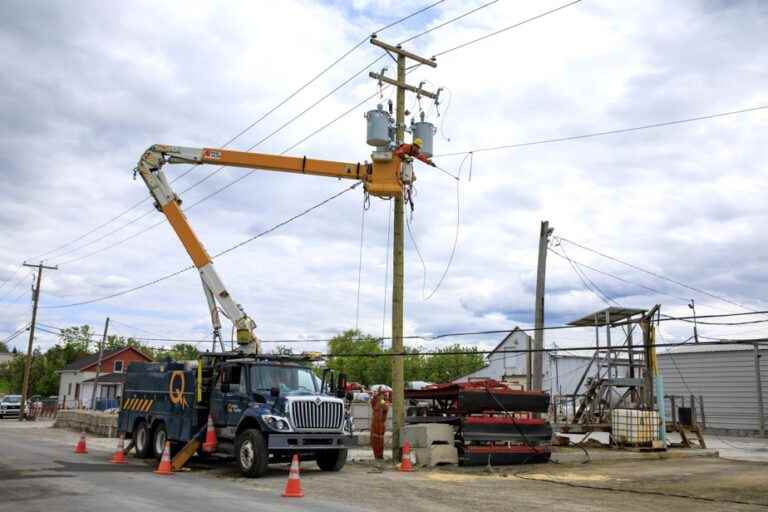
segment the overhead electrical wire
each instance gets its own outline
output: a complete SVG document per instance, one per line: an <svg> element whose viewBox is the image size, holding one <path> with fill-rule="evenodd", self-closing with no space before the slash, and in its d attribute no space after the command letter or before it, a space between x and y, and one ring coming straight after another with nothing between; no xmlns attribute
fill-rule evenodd
<svg viewBox="0 0 768 512"><path fill-rule="evenodd" d="M558 331L576 329L584 329L588 327L567 325L553 325L545 326L540 329L534 327L521 329L517 326L505 329L467 331L440 333L406 335L402 339L433 341L455 337L508 334L514 331L532 333L538 330L545 331ZM258 340L263 343L327 343L336 338L276 338ZM210 339L204 340L198 339L154 337L150 338L144 337L132 337L138 341L155 341L201 343L211 343ZM749 316L757 314L768 314L768 310L756 312L704 315L696 317L706 319L739 316ZM717 341L727 341L733 344L738 343L759 343L768 342L768 338L752 338L754 339L730 340L717 339ZM666 315L654 321L659 323L671 321L684 321L693 319L693 316L683 317L677 317ZM352 340L376 339L380 341L392 339L386 336L376 337L363 336ZM576 350L571 347L557 347L557 350ZM635 320L626 323L631 324L637 324L640 320ZM101 337L99 333L90 333L94 337ZM48 325L48 327L61 330L61 328ZM614 325L624 325L622 322Z"/></svg>
<svg viewBox="0 0 768 512"><path fill-rule="evenodd" d="M545 347L541 348L506 349L492 350L480 350L476 349L466 350L446 350L410 352L406 351L400 352L352 353L321 353L319 357L364 357L369 358L403 356L432 356L509 354L546 353L558 352L563 350L559 347ZM696 346L735 346L754 345L768 342L768 338L755 338L753 339L738 339L715 341L699 342ZM212 340L198 340L130 337L136 341L161 342L210 343ZM654 343L647 346L657 348L668 348L689 345L689 340L678 342L672 342ZM569 347L568 351L575 352L585 351L587 352L597 350L593 344L588 346ZM286 340L261 340L262 343L286 343ZM39 327L39 329L58 336L60 333ZM294 340L301 343L309 342L314 340ZM89 337L101 337L96 333L91 333ZM419 337L423 339L429 338Z"/></svg>
<svg viewBox="0 0 768 512"><path fill-rule="evenodd" d="M435 155L435 157L443 157L460 156L471 153L488 152L554 143L570 141L625 133L682 124L700 121L753 112L761 110L768 109L768 105L760 105L754 107L676 120L656 123L626 128L616 129L563 137L544 139L533 141L481 148L477 148L465 151L454 152Z"/></svg>
<svg viewBox="0 0 768 512"><path fill-rule="evenodd" d="M6 345L11 342L16 338L29 329L29 324L28 324L14 332L4 339L0 341Z"/></svg>
<svg viewBox="0 0 768 512"><path fill-rule="evenodd" d="M291 217L271 227L212 256L212 259L216 259L276 230L281 227L304 216L360 185L359 181L337 193ZM68 304L56 305L43 305L39 308L56 309L79 306L103 301L109 299L118 297L150 286L174 277L194 268L194 265L189 265L171 273L128 289L101 297Z"/></svg>
<svg viewBox="0 0 768 512"><path fill-rule="evenodd" d="M246 149L247 152L261 144L304 115L370 68L387 54L382 54L301 112L291 118L277 129ZM315 135L322 131L375 97L376 93L366 98L356 105L287 148L279 154L285 154ZM142 234L158 226L164 222L157 222L128 237L90 253L59 263L60 266L82 260L117 246ZM195 204L205 201L224 191L253 174L253 171L246 171L238 177L204 197ZM101 237L66 253L75 252L120 231L152 212L148 212L109 232ZM225 168L221 165L181 192L182 194L199 185ZM491 4L472 10L463 15L432 29L437 29ZM437 2L417 12L422 12L428 8L437 5L442 2ZM410 40L421 37L422 33L412 37ZM438 169L442 172L449 174L443 169Z"/></svg>
<svg viewBox="0 0 768 512"><path fill-rule="evenodd" d="M576 0L558 7L541 13L537 15L482 36L468 41L456 46L439 52L434 54L433 58L441 56L463 48L500 34L507 31L554 13L581 2L581 0Z"/></svg>
<svg viewBox="0 0 768 512"><path fill-rule="evenodd" d="M741 308L750 311L754 311L755 309L697 287L692 286L678 280L657 272L652 271L597 250L558 235L558 239L607 259L621 264L662 280L667 281L679 286L698 293Z"/></svg>
<svg viewBox="0 0 768 512"><path fill-rule="evenodd" d="M586 268L600 274L604 275L631 285L636 286L657 294L667 296L683 302L687 304L689 299L671 294L636 282L631 281L626 279L577 261L572 259L569 259L581 267ZM549 252L554 254L561 258L568 260L569 258L552 248L548 248Z"/></svg>
<svg viewBox="0 0 768 512"><path fill-rule="evenodd" d="M297 88L277 104L225 142L220 147L227 147L244 135L324 75L369 40L368 35L335 60ZM121 218L134 209L149 201L150 197L146 197L110 219L79 236L46 252L37 255L32 259L37 259L54 253L83 239L102 228ZM446 0L439 0L428 4L378 29L374 33L382 32L443 3ZM183 174L174 178L171 183L175 182L188 174L199 164L191 165ZM195 186L209 178L215 172L196 183Z"/></svg>

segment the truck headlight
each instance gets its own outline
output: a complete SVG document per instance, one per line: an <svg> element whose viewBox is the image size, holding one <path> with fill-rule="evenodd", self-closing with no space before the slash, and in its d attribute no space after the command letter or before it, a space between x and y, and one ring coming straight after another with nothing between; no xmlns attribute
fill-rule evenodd
<svg viewBox="0 0 768 512"><path fill-rule="evenodd" d="M287 418L280 416L266 414L262 416L263 421L272 429L277 431L288 432L292 431L292 428Z"/></svg>

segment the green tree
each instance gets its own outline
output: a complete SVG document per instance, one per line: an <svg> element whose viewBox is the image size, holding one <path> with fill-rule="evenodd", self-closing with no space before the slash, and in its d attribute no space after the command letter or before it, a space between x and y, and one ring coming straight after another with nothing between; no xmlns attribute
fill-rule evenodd
<svg viewBox="0 0 768 512"><path fill-rule="evenodd" d="M458 344L454 344L434 350L436 354L428 356L424 362L423 375L423 380L436 383L450 382L457 378L473 372L485 366L483 354L477 353L477 347L469 347Z"/></svg>
<svg viewBox="0 0 768 512"><path fill-rule="evenodd" d="M0 352L4 352L5 353L9 352L7 344L4 342L0 341Z"/></svg>
<svg viewBox="0 0 768 512"><path fill-rule="evenodd" d="M166 354L175 360L181 361L194 360L198 358L199 354L198 348L192 344L181 343L175 345L168 351L164 354L159 352L162 358L164 358Z"/></svg>
<svg viewBox="0 0 768 512"><path fill-rule="evenodd" d="M278 345L272 350L272 354L281 355L294 355L294 352L292 348L284 345Z"/></svg>

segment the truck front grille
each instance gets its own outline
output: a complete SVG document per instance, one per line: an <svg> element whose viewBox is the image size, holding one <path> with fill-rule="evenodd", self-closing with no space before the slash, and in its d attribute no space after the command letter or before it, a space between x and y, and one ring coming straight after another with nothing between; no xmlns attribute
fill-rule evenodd
<svg viewBox="0 0 768 512"><path fill-rule="evenodd" d="M299 431L329 431L331 430L336 431L341 430L344 419L344 409L342 403L334 401L299 400L291 402L291 417L295 429Z"/></svg>

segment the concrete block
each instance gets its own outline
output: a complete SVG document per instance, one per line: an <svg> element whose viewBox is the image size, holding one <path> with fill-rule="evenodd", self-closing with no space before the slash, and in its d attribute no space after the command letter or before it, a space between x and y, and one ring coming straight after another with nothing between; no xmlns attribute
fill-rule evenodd
<svg viewBox="0 0 768 512"><path fill-rule="evenodd" d="M439 444L435 444L428 448L416 448L414 451L416 458L416 463L422 466L433 467L439 464L458 464L458 453L457 448L453 445Z"/></svg>
<svg viewBox="0 0 768 512"><path fill-rule="evenodd" d="M403 439L408 439L412 448L429 448L435 444L445 444L453 446L454 442L455 431L453 426L444 424L414 424L403 427Z"/></svg>

